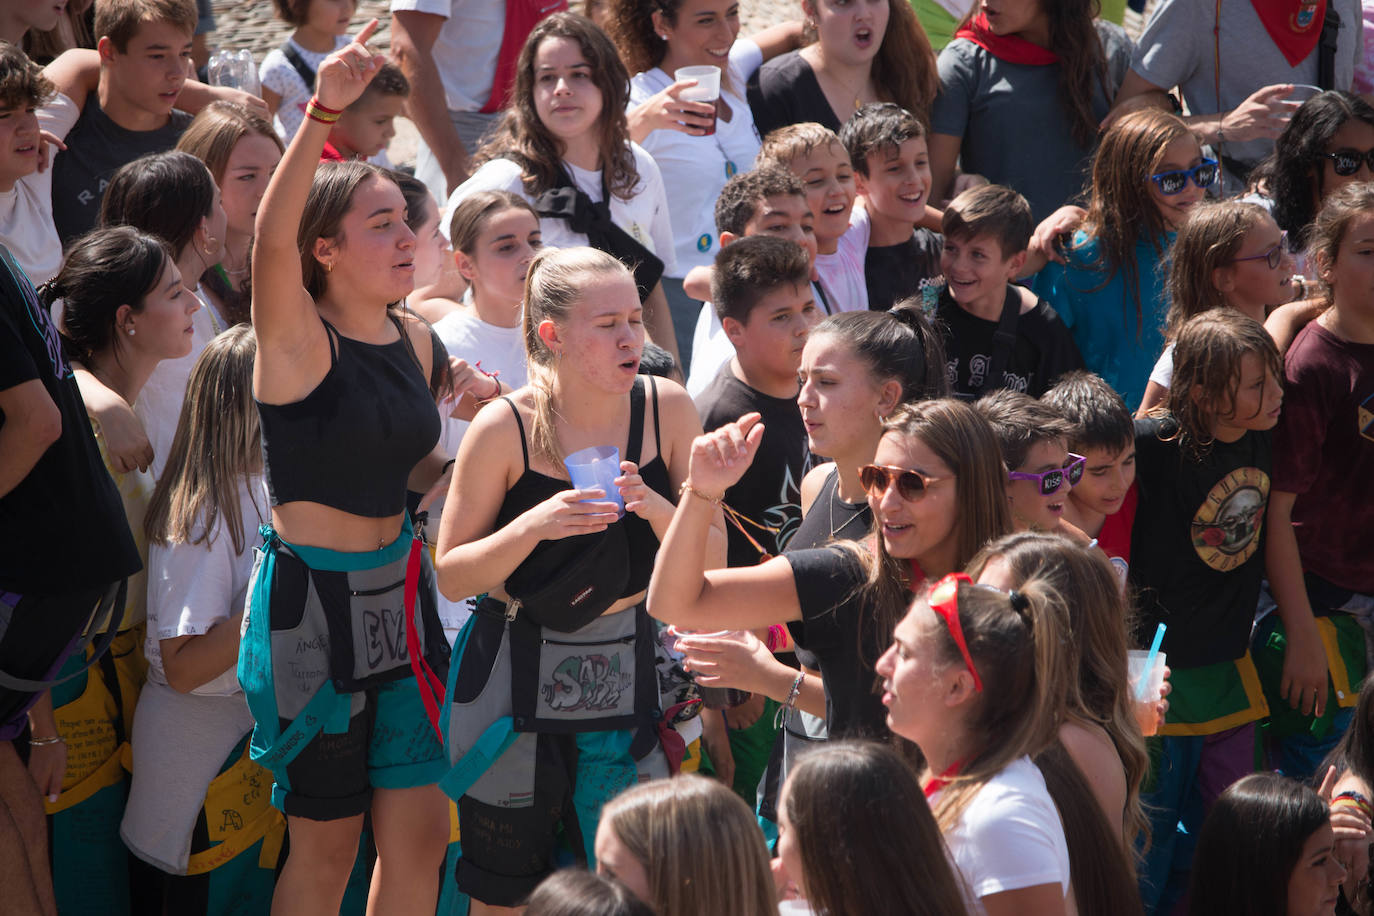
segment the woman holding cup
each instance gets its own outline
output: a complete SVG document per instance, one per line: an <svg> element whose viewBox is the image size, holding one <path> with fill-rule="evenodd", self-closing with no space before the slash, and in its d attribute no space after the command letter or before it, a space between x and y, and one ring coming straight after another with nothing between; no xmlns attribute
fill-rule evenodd
<svg viewBox="0 0 1374 916"><path fill-rule="evenodd" d="M801 36L800 22L784 23L740 40L739 0L613 0L608 29L632 76L628 110L630 137L652 156L673 194L671 212L676 267L662 278L684 367L688 365L693 331L701 304L683 293L682 279L693 266L710 266L720 246L714 219L714 204L729 176L752 168L761 141L743 91L745 83L764 61L797 46Z"/></svg>
<svg viewBox="0 0 1374 916"><path fill-rule="evenodd" d="M655 666L656 629L644 610L644 597L660 539L666 534L693 439L702 430L693 404L681 386L637 374L644 340L643 311L630 272L612 256L590 248L543 250L528 267L523 324L530 383L479 412L463 438L441 523L436 566L440 590L452 598L485 594L455 644L448 740L455 769L441 784L457 802L464 830L457 880L479 915L517 906L556 865L555 828L561 824L577 858L591 861L601 804L645 776L668 775L667 762L659 749L659 689ZM570 485L569 466L579 451L610 445L621 452L617 475L590 488ZM724 525L717 511L709 538L714 564L725 562Z"/></svg>

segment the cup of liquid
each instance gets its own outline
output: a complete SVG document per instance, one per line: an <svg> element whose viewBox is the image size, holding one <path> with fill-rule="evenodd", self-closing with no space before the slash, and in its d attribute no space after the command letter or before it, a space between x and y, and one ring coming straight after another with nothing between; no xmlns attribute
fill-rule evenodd
<svg viewBox="0 0 1374 916"><path fill-rule="evenodd" d="M1160 701L1160 690L1164 681L1164 671L1166 664L1166 652L1156 652L1153 667L1147 672L1145 667L1149 654L1149 650L1128 650L1128 680L1134 701L1134 711L1143 736L1155 735L1159 724L1158 705Z"/></svg>
<svg viewBox="0 0 1374 916"><path fill-rule="evenodd" d="M674 71L674 81L696 80L697 85L682 90L679 97L682 101L712 103L714 108L720 97L721 68L711 65L681 67ZM710 126L705 131L705 135L715 134L717 113L713 109Z"/></svg>
<svg viewBox="0 0 1374 916"><path fill-rule="evenodd" d="M624 515L624 503L618 487L614 485L614 480L621 475L619 449L615 446L599 446L583 449L568 456L563 460L573 486L577 489L602 489L606 495L596 500L613 502L617 505L619 514Z"/></svg>
<svg viewBox="0 0 1374 916"><path fill-rule="evenodd" d="M728 687L705 686L698 684L697 688L702 700L703 706L710 709L726 709L741 705L751 697L750 692ZM672 627L671 632L677 638L689 637L696 640L743 641L744 631L736 630L696 631ZM686 655L682 646L677 645L677 651Z"/></svg>

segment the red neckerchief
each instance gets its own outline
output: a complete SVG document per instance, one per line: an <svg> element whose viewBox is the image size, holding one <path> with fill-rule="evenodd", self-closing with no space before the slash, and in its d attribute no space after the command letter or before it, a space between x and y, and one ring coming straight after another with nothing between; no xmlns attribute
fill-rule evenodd
<svg viewBox="0 0 1374 916"><path fill-rule="evenodd" d="M915 558L910 558L909 561L911 579L910 577L909 589L914 595L924 583L926 576Z"/></svg>
<svg viewBox="0 0 1374 916"><path fill-rule="evenodd" d="M1138 501L1138 483L1133 483L1126 495L1119 510L1115 513L1107 516L1098 535L1098 545L1109 558L1119 558L1129 563L1131 551L1131 538Z"/></svg>
<svg viewBox="0 0 1374 916"><path fill-rule="evenodd" d="M923 787L924 793L928 800L949 784L957 776L963 761L956 761L941 774L929 780Z"/></svg>
<svg viewBox="0 0 1374 916"><path fill-rule="evenodd" d="M330 143L326 141L320 158L321 162L326 162L330 161L339 162L347 161L345 157Z"/></svg>
<svg viewBox="0 0 1374 916"><path fill-rule="evenodd" d="M493 113L506 107L515 79L516 66L520 52L533 28L545 17L555 12L569 10L567 0L507 0L504 25L488 101L480 110L484 113Z"/></svg>
<svg viewBox="0 0 1374 916"><path fill-rule="evenodd" d="M1311 54L1319 41L1327 6L1326 0L1251 0L1252 6L1269 35L1290 66L1296 67Z"/></svg>
<svg viewBox="0 0 1374 916"><path fill-rule="evenodd" d="M968 39L986 50L998 59L1009 63L1036 66L1045 66L1058 63L1060 57L1054 52L1014 35L1002 36L994 34L989 28L985 14L981 12L956 32L954 37ZM1264 0L1254 0L1257 5Z"/></svg>

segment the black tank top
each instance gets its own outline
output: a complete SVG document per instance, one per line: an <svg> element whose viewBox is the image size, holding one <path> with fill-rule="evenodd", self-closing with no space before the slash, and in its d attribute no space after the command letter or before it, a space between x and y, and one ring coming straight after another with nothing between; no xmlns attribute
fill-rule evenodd
<svg viewBox="0 0 1374 916"><path fill-rule="evenodd" d="M435 446L440 434L440 419L425 378L409 344L405 326L392 315L401 338L390 344L374 345L344 337L325 320L331 351L331 367L322 381L300 401L279 406L257 402L261 426L266 479L272 506L297 501L310 501L364 517L385 518L405 511L406 481L413 468Z"/></svg>
<svg viewBox="0 0 1374 916"><path fill-rule="evenodd" d="M508 397L504 399L514 414L520 434L525 471L507 493L496 519L496 529L501 528L530 508L571 487L570 481L531 470L524 424L516 405ZM633 513L628 512L608 529L620 529L628 540L629 576L622 598L636 594L647 588L659 542L649 523ZM666 465L663 460L656 383L650 375L656 456L638 469L646 485L669 500L674 501ZM627 447L621 452L625 460L638 463L642 446L645 409L644 375L636 379L631 395L631 418ZM575 538L540 541L512 575L516 575L530 563L547 563L549 554L576 550Z"/></svg>
<svg viewBox="0 0 1374 916"><path fill-rule="evenodd" d="M832 540L861 540L871 531L872 515L867 502L849 503L840 498L838 490L838 470L833 463L820 489L788 545L786 552L824 546Z"/></svg>

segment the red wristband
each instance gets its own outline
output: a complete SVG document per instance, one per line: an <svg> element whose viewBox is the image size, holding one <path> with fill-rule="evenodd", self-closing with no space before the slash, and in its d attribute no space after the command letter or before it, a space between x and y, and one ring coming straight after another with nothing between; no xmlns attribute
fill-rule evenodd
<svg viewBox="0 0 1374 916"><path fill-rule="evenodd" d="M323 105L320 101L317 95L313 95L309 102L310 105L329 115L338 115L342 113L343 109L333 109Z"/></svg>

